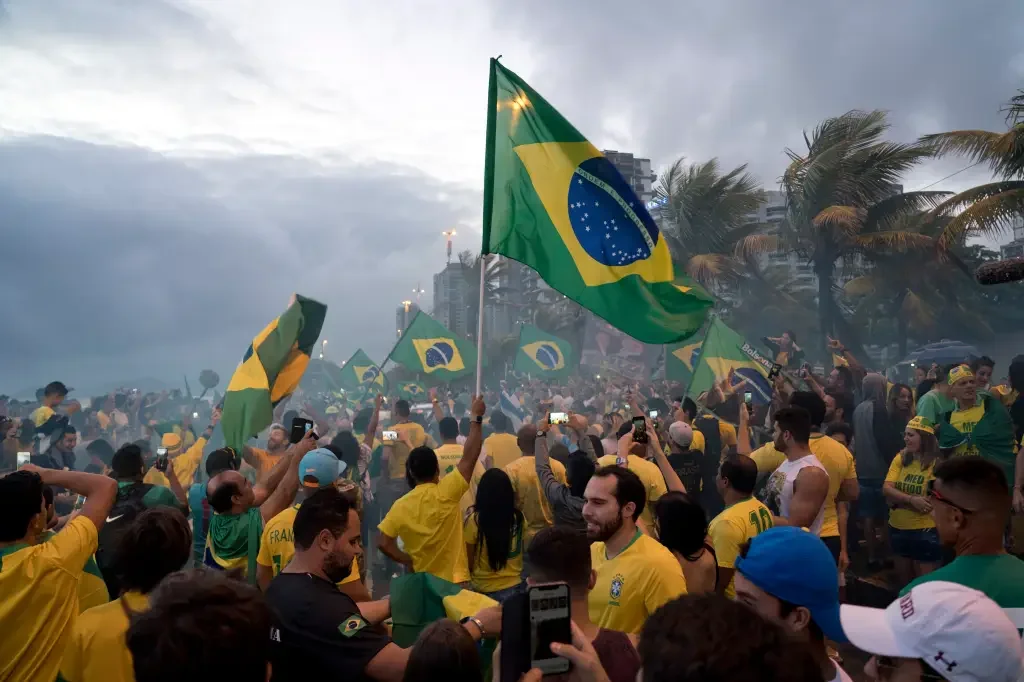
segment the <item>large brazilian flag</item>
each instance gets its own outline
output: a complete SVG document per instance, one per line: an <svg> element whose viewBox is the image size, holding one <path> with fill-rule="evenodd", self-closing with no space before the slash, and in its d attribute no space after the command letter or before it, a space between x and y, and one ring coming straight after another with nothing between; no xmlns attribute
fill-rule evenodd
<svg viewBox="0 0 1024 682"><path fill-rule="evenodd" d="M389 356L389 359L415 372L424 374L427 381L439 383L462 377L474 371L477 357L475 347L468 341L457 338L456 335L424 312L420 310L405 331Z"/></svg>
<svg viewBox="0 0 1024 682"><path fill-rule="evenodd" d="M531 325L525 325L520 328L519 346L513 368L517 372L547 378L559 378L572 373L576 368L576 357L572 345L567 341Z"/></svg>
<svg viewBox="0 0 1024 682"><path fill-rule="evenodd" d="M362 349L357 349L350 359L346 362L341 371L340 384L343 389L350 392L362 389L364 393L367 389L376 390L383 392L386 388L385 377L377 364L372 361Z"/></svg>
<svg viewBox="0 0 1024 682"><path fill-rule="evenodd" d="M746 379L744 391L751 391L754 404L770 404L773 393L772 380L780 369L766 353L761 352L715 316L710 323L695 366L687 395L695 399L732 374L733 386Z"/></svg>
<svg viewBox="0 0 1024 682"><path fill-rule="evenodd" d="M534 268L549 285L639 341L654 344L676 343L692 336L702 327L714 300L694 282L675 273L668 245L641 201L607 158L522 79L492 59L490 65L482 253L499 253Z"/></svg>
<svg viewBox="0 0 1024 682"><path fill-rule="evenodd" d="M272 423L274 406L289 396L298 386L310 360L310 354L320 334L328 306L296 294L286 311L255 337L231 379L225 395L221 424L227 445L239 453L246 442Z"/></svg>

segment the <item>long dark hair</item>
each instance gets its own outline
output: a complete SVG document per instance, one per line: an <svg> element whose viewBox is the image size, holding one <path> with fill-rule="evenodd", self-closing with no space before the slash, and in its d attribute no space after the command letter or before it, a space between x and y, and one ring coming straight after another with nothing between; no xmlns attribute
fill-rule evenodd
<svg viewBox="0 0 1024 682"><path fill-rule="evenodd" d="M403 682L426 682L436 680L444 680L448 682L483 682L482 662L478 650L472 638L462 626L450 620L439 620L427 627L420 635L411 650L403 678Z"/></svg>
<svg viewBox="0 0 1024 682"><path fill-rule="evenodd" d="M937 437L933 434L915 429L921 438L920 450L916 453L910 453L904 448L902 454L901 464L905 467L910 465L915 458L921 461L923 457L931 456L933 466L942 460L940 449L939 449Z"/></svg>
<svg viewBox="0 0 1024 682"><path fill-rule="evenodd" d="M489 566L495 571L503 569L506 565L510 556L513 539L517 539L521 544L524 521L523 514L516 508L514 490L509 477L502 469L492 469L486 471L481 478L477 489L476 502L472 510L479 530L476 543L476 552L479 557L482 546L486 546Z"/></svg>

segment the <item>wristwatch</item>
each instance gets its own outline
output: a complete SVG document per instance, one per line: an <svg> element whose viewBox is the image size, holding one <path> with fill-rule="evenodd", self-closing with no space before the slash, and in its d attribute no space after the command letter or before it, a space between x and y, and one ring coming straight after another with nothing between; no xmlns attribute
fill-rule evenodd
<svg viewBox="0 0 1024 682"><path fill-rule="evenodd" d="M468 622L472 622L479 630L481 639L485 638L486 632L482 622L474 616L467 616L460 620L460 624L465 624Z"/></svg>
<svg viewBox="0 0 1024 682"><path fill-rule="evenodd" d="M473 416L472 419L473 422L478 424L482 424L483 422L483 417L482 415L480 416Z"/></svg>

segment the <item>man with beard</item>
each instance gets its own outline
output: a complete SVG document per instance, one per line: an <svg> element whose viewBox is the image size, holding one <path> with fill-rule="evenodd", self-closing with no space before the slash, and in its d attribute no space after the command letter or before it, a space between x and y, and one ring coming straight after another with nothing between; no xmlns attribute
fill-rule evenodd
<svg viewBox="0 0 1024 682"><path fill-rule="evenodd" d="M808 411L800 407L786 407L778 411L775 417L774 448L785 455L785 459L772 474L767 483L765 504L774 512L773 526L793 526L806 528L816 535L821 533L825 512L825 503L829 488L829 476L825 468L810 450L811 417Z"/></svg>
<svg viewBox="0 0 1024 682"><path fill-rule="evenodd" d="M263 449L246 446L243 450L243 459L257 471L258 476L262 476L271 471L284 455L289 445L289 432L282 424L276 423L271 425L267 438L267 448Z"/></svg>
<svg viewBox="0 0 1024 682"><path fill-rule="evenodd" d="M271 581L289 564L295 553L294 532L294 521L303 501L322 489L335 486L345 470L345 465L328 448L318 448L304 455L299 464L300 485L294 504L272 518L264 527L257 559L257 583L262 590L266 591ZM369 601L369 596L360 580L358 560L353 558L352 572L338 584L338 588L350 596L355 602Z"/></svg>
<svg viewBox="0 0 1024 682"><path fill-rule="evenodd" d="M583 514L591 544L592 565L596 575L596 584L589 597L590 615L594 623L602 628L637 634L649 616L666 602L686 592L686 583L679 563L671 552L655 539L641 532L636 523L646 503L645 487L637 475L628 469L613 465L598 468L586 487Z"/></svg>
<svg viewBox="0 0 1024 682"><path fill-rule="evenodd" d="M270 584L265 596L274 616L270 634L272 670L274 682L286 682L322 679L378 680L399 682L403 677L410 651L397 646L382 629L375 627L390 616L390 600L357 603L335 586L350 574L353 563L362 552L358 515L347 498L331 486L312 494L300 507L293 524L295 557ZM496 635L500 630L500 609L496 607L480 612L462 625L475 641L485 634Z"/></svg>

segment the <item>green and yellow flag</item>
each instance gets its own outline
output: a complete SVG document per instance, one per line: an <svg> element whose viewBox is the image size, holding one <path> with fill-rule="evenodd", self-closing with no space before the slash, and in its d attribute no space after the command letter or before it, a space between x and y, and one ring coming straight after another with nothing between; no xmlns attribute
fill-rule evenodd
<svg viewBox="0 0 1024 682"><path fill-rule="evenodd" d="M734 385L745 379L747 385L741 390L751 392L755 404L769 404L773 394L772 380L779 369L766 353L762 353L715 316L710 323L695 366L687 394L696 400L703 392L711 390L714 385L726 379L732 371Z"/></svg>
<svg viewBox="0 0 1024 682"><path fill-rule="evenodd" d="M274 406L289 396L298 386L309 363L311 352L320 334L327 308L324 304L296 295L286 311L255 337L231 379L225 395L221 424L227 445L239 453L246 442L272 423Z"/></svg>
<svg viewBox="0 0 1024 682"><path fill-rule="evenodd" d="M457 585L426 573L415 573L391 580L390 597L393 626L392 638L399 646L408 647L413 645L422 630L435 621L446 618L458 621L465 617L474 615L483 608L495 606L499 603L485 595L464 589Z"/></svg>
<svg viewBox="0 0 1024 682"><path fill-rule="evenodd" d="M520 328L519 345L513 367L514 371L544 378L557 378L565 376L575 371L577 363L575 353L571 344L567 341L531 325L525 325Z"/></svg>
<svg viewBox="0 0 1024 682"><path fill-rule="evenodd" d="M685 383L690 381L699 358L703 340L691 341L693 340L667 346L665 360L666 380Z"/></svg>
<svg viewBox="0 0 1024 682"><path fill-rule="evenodd" d="M409 401L418 402L424 400L428 395L427 391L420 383L411 381L398 383L398 393L401 398Z"/></svg>
<svg viewBox="0 0 1024 682"><path fill-rule="evenodd" d="M386 379L379 366L370 359L362 349L357 349L352 356L341 369L340 384L345 391L353 392L362 389L364 393L366 389L384 391L386 387Z"/></svg>
<svg viewBox="0 0 1024 682"><path fill-rule="evenodd" d="M641 342L656 344L676 343L692 337L703 325L714 300L693 281L676 275L667 243L640 199L607 158L522 79L492 59L490 65L482 253L498 253L532 267L550 286Z"/></svg>
<svg viewBox="0 0 1024 682"><path fill-rule="evenodd" d="M476 359L476 350L471 342L457 338L456 335L424 312L420 310L405 331L391 353L389 359L415 372L425 374L427 380L436 383L444 382L470 374L475 370Z"/></svg>

